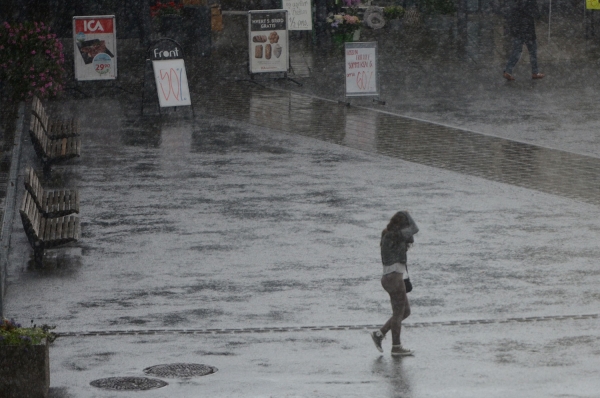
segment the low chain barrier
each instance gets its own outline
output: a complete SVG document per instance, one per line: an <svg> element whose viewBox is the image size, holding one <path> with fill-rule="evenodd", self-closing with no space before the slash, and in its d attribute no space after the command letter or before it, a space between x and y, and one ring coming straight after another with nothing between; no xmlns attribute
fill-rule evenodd
<svg viewBox="0 0 600 398"><path fill-rule="evenodd" d="M380 324L372 324L370 325L353 325L319 326L281 327L232 328L185 329L164 329L130 330L91 331L73 332L60 332L56 333L57 337L73 337L106 336L149 335L177 334L206 335L227 334L268 333L302 332L307 331L332 331L355 330L371 330L379 328ZM458 326L488 324L496 324L572 320L598 319L600 314L586 314L580 315L539 316L535 317L520 317L500 319L489 319L450 321L427 322L403 323L403 327L412 328L443 326Z"/></svg>

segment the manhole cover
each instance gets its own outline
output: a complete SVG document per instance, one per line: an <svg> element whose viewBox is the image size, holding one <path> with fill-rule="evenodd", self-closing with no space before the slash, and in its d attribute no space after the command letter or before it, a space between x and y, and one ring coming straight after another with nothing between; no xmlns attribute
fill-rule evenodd
<svg viewBox="0 0 600 398"><path fill-rule="evenodd" d="M90 383L92 386L104 389L115 390L147 390L164 387L169 384L161 380L142 377L110 377L112 378L107 378L95 380Z"/></svg>
<svg viewBox="0 0 600 398"><path fill-rule="evenodd" d="M202 364L184 363L176 363L172 364L167 364L157 365L144 369L144 373L157 377L172 378L181 378L203 376L215 373L218 369L212 366Z"/></svg>

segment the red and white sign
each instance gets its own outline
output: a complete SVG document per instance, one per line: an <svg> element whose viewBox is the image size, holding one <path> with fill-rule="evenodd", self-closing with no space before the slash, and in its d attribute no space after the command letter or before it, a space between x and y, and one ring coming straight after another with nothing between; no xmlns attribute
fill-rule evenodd
<svg viewBox="0 0 600 398"><path fill-rule="evenodd" d="M354 43L350 42L345 42L345 76L346 96L379 96L379 87L377 77L377 42Z"/></svg>
<svg viewBox="0 0 600 398"><path fill-rule="evenodd" d="M85 34L110 33L114 33L114 27L113 18L102 18L94 19L94 17L84 17L87 19L75 19L75 28L76 32L82 32Z"/></svg>
<svg viewBox="0 0 600 398"><path fill-rule="evenodd" d="M116 34L115 16L86 16L84 17L73 17L73 24L74 56L75 77L77 81L88 80L100 80L115 79L117 74Z"/></svg>

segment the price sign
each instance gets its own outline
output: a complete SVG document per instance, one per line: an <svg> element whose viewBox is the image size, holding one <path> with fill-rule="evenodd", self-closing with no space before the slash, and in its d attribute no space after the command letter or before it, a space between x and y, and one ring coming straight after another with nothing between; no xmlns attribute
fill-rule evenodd
<svg viewBox="0 0 600 398"><path fill-rule="evenodd" d="M288 10L288 30L312 30L312 7L311 0L282 0L282 9Z"/></svg>
<svg viewBox="0 0 600 398"><path fill-rule="evenodd" d="M78 16L73 18L74 61L75 65L75 78L80 81L87 80L96 80L115 79L117 75L116 36L115 16Z"/></svg>
<svg viewBox="0 0 600 398"><path fill-rule="evenodd" d="M185 67L183 59L174 59L172 60L160 60L152 61L160 107L171 107L191 105L191 99Z"/></svg>
<svg viewBox="0 0 600 398"><path fill-rule="evenodd" d="M346 96L379 96L377 73L377 42L361 43L347 43L345 45L345 66Z"/></svg>

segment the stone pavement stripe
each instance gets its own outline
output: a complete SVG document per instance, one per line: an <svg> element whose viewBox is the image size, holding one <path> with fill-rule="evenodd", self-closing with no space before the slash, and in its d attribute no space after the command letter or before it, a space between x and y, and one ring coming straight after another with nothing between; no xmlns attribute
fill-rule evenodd
<svg viewBox="0 0 600 398"><path fill-rule="evenodd" d="M125 335L192 334L224 334L257 333L316 331L366 330L372 330L382 326L370 324L368 325L321 326L277 327L251 328L211 329L176 329L128 330L100 331L70 332L60 332L56 333L57 337L113 336ZM457 326L484 324L523 323L527 322L571 320L594 319L600 318L600 314L578 314L576 315L565 315L511 318L497 319L425 322L403 323L403 327L413 328L439 326Z"/></svg>
<svg viewBox="0 0 600 398"><path fill-rule="evenodd" d="M237 82L211 88L197 95L197 109L206 113L230 118L268 128L305 136L349 147L500 182L532 189L597 205L600 204L600 179L596 172L600 167L600 158L576 154L505 139L417 119L406 117L377 109L343 106L332 100ZM222 95L225 89L230 95Z"/></svg>

